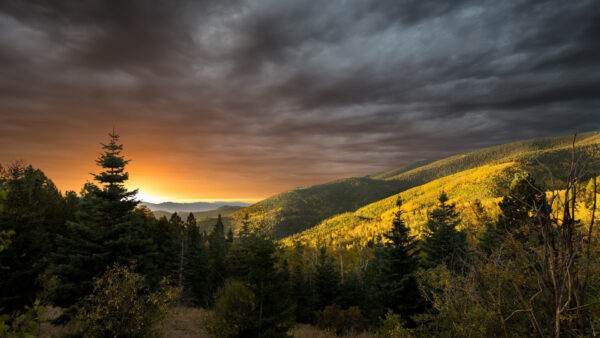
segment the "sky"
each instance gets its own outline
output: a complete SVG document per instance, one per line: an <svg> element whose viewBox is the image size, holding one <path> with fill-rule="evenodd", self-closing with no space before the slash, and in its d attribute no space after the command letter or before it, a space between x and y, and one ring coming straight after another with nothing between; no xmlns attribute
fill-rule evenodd
<svg viewBox="0 0 600 338"><path fill-rule="evenodd" d="M596 1L446 1L428 0L332 1L280 0L132 1L33 1L5 0L0 2L0 163L5 165L19 159L42 169L63 190L79 190L97 169L94 161L113 126L121 136L129 162L130 187L139 189L148 200L257 200L294 187L312 185L339 178L366 175L425 159L435 159L492 145L533 137L562 135L600 129L600 4Z"/></svg>

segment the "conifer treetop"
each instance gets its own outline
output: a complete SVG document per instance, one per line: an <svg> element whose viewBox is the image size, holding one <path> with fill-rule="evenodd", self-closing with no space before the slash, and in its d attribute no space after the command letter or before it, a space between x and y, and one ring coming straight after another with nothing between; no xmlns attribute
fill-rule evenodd
<svg viewBox="0 0 600 338"><path fill-rule="evenodd" d="M108 134L110 138L109 142L107 144L101 143L104 152L100 154L96 162L100 167L104 169L100 174L93 174L95 180L109 187L118 186L122 185L129 177L127 172L125 172L125 167L129 162L129 160L125 160L121 153L123 145L118 143L119 141L119 136L114 130Z"/></svg>

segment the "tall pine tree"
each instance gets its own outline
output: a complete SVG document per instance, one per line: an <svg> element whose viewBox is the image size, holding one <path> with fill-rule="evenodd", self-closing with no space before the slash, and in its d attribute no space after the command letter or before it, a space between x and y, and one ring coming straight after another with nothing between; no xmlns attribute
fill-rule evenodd
<svg viewBox="0 0 600 338"><path fill-rule="evenodd" d="M522 243L529 242L536 245L542 240L538 217L547 220L551 212L551 208L548 202L543 188L541 188L529 174L525 176L519 176L514 179L511 185L509 194L503 197L502 201L498 205L500 209L500 213L496 222L486 224L486 229L480 236L480 241L479 245L485 252L489 253L500 245L504 236L509 234Z"/></svg>
<svg viewBox="0 0 600 338"><path fill-rule="evenodd" d="M48 266L50 255L55 245L55 236L63 232L62 226L66 220L73 217L72 212L68 207L67 201L61 195L51 180L47 178L41 170L16 163L3 170L0 165L0 233L11 233L11 244L0 255L0 308L7 312L21 309L26 305L31 306L42 288L40 277Z"/></svg>
<svg viewBox="0 0 600 338"><path fill-rule="evenodd" d="M208 274L208 287L211 298L219 288L223 287L227 274L226 256L227 254L227 244L225 238L224 227L221 216L219 213L217 221L208 237L208 243L209 247L208 254L208 261L209 265Z"/></svg>
<svg viewBox="0 0 600 338"><path fill-rule="evenodd" d="M456 227L460 222L460 218L456 208L455 204L449 204L447 195L443 191L438 199L439 203L428 215L427 227L422 245L422 250L424 254L423 265L428 268L434 267L440 264L445 264L450 270L457 271L461 270L464 265L464 260L466 259L467 249L466 233L459 231Z"/></svg>
<svg viewBox="0 0 600 338"><path fill-rule="evenodd" d="M207 273L208 269L208 254L206 249L204 236L200 232L194 216L191 212L186 221L186 242L187 244L185 256L184 287L184 295L188 301L195 305L207 306L209 302L207 289L208 287Z"/></svg>
<svg viewBox="0 0 600 338"><path fill-rule="evenodd" d="M338 292L340 280L340 275L338 271L336 271L335 266L331 258L327 253L326 248L322 247L320 250L318 260L318 264L316 268L315 283L315 305L317 310L323 309L325 306L333 304L338 295Z"/></svg>
<svg viewBox="0 0 600 338"><path fill-rule="evenodd" d="M379 267L378 276L372 279L378 285L371 285L369 289L369 296L377 298L370 304L378 304L379 308L376 314L381 318L389 309L400 316L410 324L415 324L410 320L411 316L423 311L425 303L421 296L415 276L415 273L419 266L416 254L416 242L409 229L404 222L401 209L402 201L398 197L397 204L398 210L395 214L392 225L392 229L383 236L387 239L384 247L379 250L376 259L381 261L375 265Z"/></svg>
<svg viewBox="0 0 600 338"><path fill-rule="evenodd" d="M133 210L138 203L134 198L137 191L128 191L124 185L129 176L125 169L128 162L121 154L123 147L119 142L119 136L112 130L108 144L102 144L103 151L95 163L103 170L98 174L93 175L99 186L89 183L85 184L76 214L75 221L66 223L67 233L57 239L58 246L54 261L55 265L50 272L61 281L54 293L54 304L63 307L70 307L92 291L94 278L100 276L107 267L115 263L135 266L138 271L144 268L138 265L145 261L144 257L155 249L146 229L140 228Z"/></svg>

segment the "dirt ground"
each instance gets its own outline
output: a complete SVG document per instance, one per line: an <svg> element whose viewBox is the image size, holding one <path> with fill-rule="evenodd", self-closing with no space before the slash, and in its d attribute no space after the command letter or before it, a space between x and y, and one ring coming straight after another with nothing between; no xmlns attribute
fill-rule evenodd
<svg viewBox="0 0 600 338"><path fill-rule="evenodd" d="M341 337L321 330L313 326L305 324L298 324L292 331L293 337L302 338L339 338ZM370 338L374 337L372 334L365 332L358 334L354 334L343 336L345 338Z"/></svg>
<svg viewBox="0 0 600 338"><path fill-rule="evenodd" d="M172 317L163 325L163 331L166 338L206 338L210 337L204 329L202 324L205 318L210 312L204 309L185 307L178 307L173 309ZM68 331L68 328L52 326L48 321L53 319L60 315L60 309L51 307L47 307L45 313L46 322L41 325L38 337L47 338L52 338L59 337ZM299 324L289 332L295 337L302 338L339 338L339 337L318 329L314 326L303 324ZM374 337L368 333L362 333L357 335L351 335L345 337L347 338L369 338Z"/></svg>

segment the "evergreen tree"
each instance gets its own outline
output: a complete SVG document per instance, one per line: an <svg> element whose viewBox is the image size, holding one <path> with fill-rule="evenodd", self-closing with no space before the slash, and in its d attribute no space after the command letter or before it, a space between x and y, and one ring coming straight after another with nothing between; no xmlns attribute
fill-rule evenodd
<svg viewBox="0 0 600 338"><path fill-rule="evenodd" d="M293 304L290 297L289 278L289 272L277 269L276 243L265 235L255 233L243 240L248 252L247 258L248 274L247 280L256 297L257 312L255 314L256 332L255 336L276 337L286 337L293 320Z"/></svg>
<svg viewBox="0 0 600 338"><path fill-rule="evenodd" d="M209 292L212 297L217 290L223 286L227 275L227 267L226 263L227 247L225 239L224 228L220 214L219 213L217 221L212 230L208 238L209 251L208 254L209 261L208 282Z"/></svg>
<svg viewBox="0 0 600 338"><path fill-rule="evenodd" d="M503 237L507 234L511 234L518 240L522 242L530 242L537 245L541 240L539 228L539 218L548 219L551 209L546 198L544 190L536 184L535 180L530 175L522 177L516 177L511 185L509 194L503 197L502 201L498 205L500 209L500 213L496 222L487 224L486 229L480 237L480 246L484 251L489 253L501 243Z"/></svg>
<svg viewBox="0 0 600 338"><path fill-rule="evenodd" d="M249 268L247 264L248 246L246 245L249 235L240 238L232 243L228 251L226 263L228 271L228 277L247 282L248 272L249 274Z"/></svg>
<svg viewBox="0 0 600 338"><path fill-rule="evenodd" d="M291 323L294 314L293 309L293 302L290 296L290 283L289 268L285 259L282 264L281 269L277 269L277 246L275 242L263 234L249 233L235 239L228 252L227 263L229 270L228 277L248 285L255 297L255 310L252 315L252 320L254 324L247 335L252 336L284 337Z"/></svg>
<svg viewBox="0 0 600 338"><path fill-rule="evenodd" d="M234 240L234 235L233 230L234 229L230 228L227 233L226 237L226 241L228 244L229 246Z"/></svg>
<svg viewBox="0 0 600 338"><path fill-rule="evenodd" d="M156 246L156 250L158 258L156 262L158 271L158 277L168 277L173 280L174 271L176 271L178 262L177 255L179 247L178 234L178 230L172 227L170 221L164 216L152 223L151 237Z"/></svg>
<svg viewBox="0 0 600 338"><path fill-rule="evenodd" d="M364 295L364 290L359 276L356 272L352 271L345 275L344 280L340 285L339 290L338 296L335 303L339 305L344 309L354 306L360 307L363 303Z"/></svg>
<svg viewBox="0 0 600 338"><path fill-rule="evenodd" d="M108 144L102 144L103 152L95 162L103 169L100 173L92 176L100 185L100 187L88 182L84 187L74 222L66 222L67 234L58 238L59 243L55 260L55 266L51 271L61 282L56 289L54 295L55 304L62 307L70 307L92 291L94 278L100 276L108 266L117 263L123 265L134 265L138 271L143 269L138 264L144 261L144 257L155 249L146 228L141 230L133 209L139 203L134 198L137 191L128 191L123 184L129 179L125 167L128 162L121 154L123 147L119 142L119 137L113 130Z"/></svg>
<svg viewBox="0 0 600 338"><path fill-rule="evenodd" d="M12 244L0 253L0 308L7 312L21 309L25 306L32 306L41 288L41 276L47 267L51 252L55 246L55 235L63 232L62 226L66 220L73 217L67 204L51 180L46 177L42 171L29 166L25 167L19 162L5 169L0 166L0 234L11 233Z"/></svg>
<svg viewBox="0 0 600 338"><path fill-rule="evenodd" d="M429 213L428 218L427 227L422 245L422 250L424 254L423 265L428 268L434 267L440 264L445 264L451 270L458 271L464 266L463 262L466 258L467 248L466 234L455 227L460 223L459 215L455 208L455 204L448 204L448 197L443 191L438 199L439 205Z"/></svg>
<svg viewBox="0 0 600 338"><path fill-rule="evenodd" d="M326 248L322 247L320 250L318 260L318 264L316 268L315 285L315 300L316 310L323 309L325 306L333 304L337 297L340 280L340 275L336 270L331 258L327 253Z"/></svg>
<svg viewBox="0 0 600 338"><path fill-rule="evenodd" d="M416 243L413 235L411 237L409 228L405 225L401 209L402 202L399 197L397 201L397 211L393 220L392 229L384 235L387 241L381 255L377 257L383 260L381 267L379 282L378 286L382 291L378 293L382 298L378 300L385 310L391 310L412 324L409 318L413 315L424 311L424 301L421 296L415 276L415 273L418 267L418 261L415 252ZM378 315L383 316L383 311Z"/></svg>
<svg viewBox="0 0 600 338"><path fill-rule="evenodd" d="M244 237L249 235L250 233L250 225L249 216L247 212L244 216L242 223L242 226L240 230L239 237Z"/></svg>
<svg viewBox="0 0 600 338"><path fill-rule="evenodd" d="M190 212L187 217L185 223L185 228L188 230L192 228L197 228L197 221L193 213L191 212Z"/></svg>
<svg viewBox="0 0 600 338"><path fill-rule="evenodd" d="M183 293L182 298L187 302L196 305L207 306L209 303L209 296L207 290L208 285L207 281L208 259L208 254L206 249L204 237L200 232L194 215L190 212L185 223L185 243L186 243L184 256L183 283Z"/></svg>
<svg viewBox="0 0 600 338"><path fill-rule="evenodd" d="M183 288L184 268L186 239L185 224L176 212L171 215L171 217L169 220L170 226L172 230L176 233L177 243L177 251L175 254L177 263L172 275L174 281L176 281L177 286L181 289Z"/></svg>
<svg viewBox="0 0 600 338"><path fill-rule="evenodd" d="M313 309L312 294L310 285L306 279L302 266L298 265L295 268L291 277L291 297L295 305L295 313L296 322L303 323L308 323L312 321L313 313Z"/></svg>

